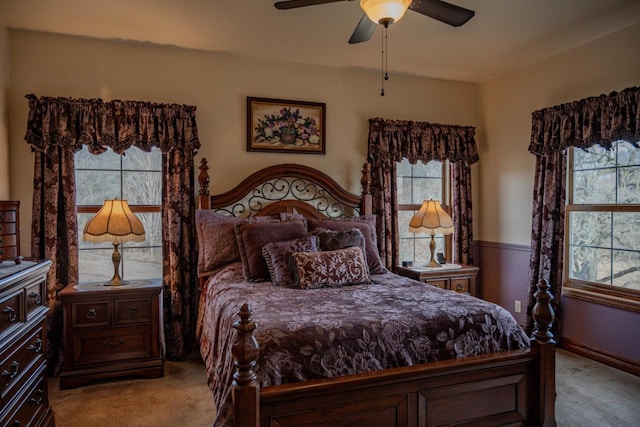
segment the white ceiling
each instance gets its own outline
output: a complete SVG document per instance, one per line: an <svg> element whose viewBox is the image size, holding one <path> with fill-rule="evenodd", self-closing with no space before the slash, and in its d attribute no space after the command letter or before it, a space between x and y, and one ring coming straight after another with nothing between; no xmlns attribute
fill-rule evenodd
<svg viewBox="0 0 640 427"><path fill-rule="evenodd" d="M356 0L282 11L276 10L270 0L0 0L0 23L7 27L111 39L147 42L282 61L320 64L338 67L380 69L381 34L379 28L369 42L349 46L347 41L363 13ZM388 65L390 71L431 77L474 82L486 81L600 37L640 22L640 0L450 0L455 4L475 10L476 16L462 27L454 28L409 10L404 18L390 27L388 43Z"/></svg>

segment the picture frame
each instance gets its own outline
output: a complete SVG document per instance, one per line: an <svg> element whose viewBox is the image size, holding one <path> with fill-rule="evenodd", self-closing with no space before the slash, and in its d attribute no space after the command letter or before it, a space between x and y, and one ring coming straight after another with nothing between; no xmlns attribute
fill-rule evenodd
<svg viewBox="0 0 640 427"><path fill-rule="evenodd" d="M326 126L325 116L326 104L322 103L279 99L247 97L247 151L260 152L326 154L325 136Z"/></svg>

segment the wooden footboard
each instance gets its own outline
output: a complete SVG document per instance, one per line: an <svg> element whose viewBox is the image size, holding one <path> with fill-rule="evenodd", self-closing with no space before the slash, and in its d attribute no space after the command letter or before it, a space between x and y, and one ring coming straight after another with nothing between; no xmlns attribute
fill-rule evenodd
<svg viewBox="0 0 640 427"><path fill-rule="evenodd" d="M253 333L256 325L252 322L250 309L246 304L240 309L240 319L234 326L238 333L233 349L235 364L233 388L234 426L242 427L271 426L464 426L522 425L555 426L555 343L549 329L555 317L549 303L552 297L544 280L539 285L533 312L535 327L530 350L513 351L340 377L274 386L260 390L255 371L258 349Z"/></svg>

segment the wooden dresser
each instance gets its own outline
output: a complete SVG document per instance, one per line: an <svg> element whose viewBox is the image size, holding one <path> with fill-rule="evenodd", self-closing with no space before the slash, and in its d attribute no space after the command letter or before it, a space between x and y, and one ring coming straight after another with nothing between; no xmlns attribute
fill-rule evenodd
<svg viewBox="0 0 640 427"><path fill-rule="evenodd" d="M20 250L20 240L19 211L20 201L0 201L0 262L12 260L17 264L21 263Z"/></svg>
<svg viewBox="0 0 640 427"><path fill-rule="evenodd" d="M478 296L477 287L477 276L479 271L478 267L467 265L458 265L457 268L445 268L447 267L433 268L397 267L396 274L397 274L430 284L441 288L469 294L474 296Z"/></svg>
<svg viewBox="0 0 640 427"><path fill-rule="evenodd" d="M64 360L60 380L60 389L72 388L86 384L94 380L125 376L138 376L154 378L163 376L162 341L162 329L160 305L162 286L160 278L148 280L132 280L130 284L119 286L105 286L100 283L89 283L66 287L59 294L63 306L64 328Z"/></svg>
<svg viewBox="0 0 640 427"><path fill-rule="evenodd" d="M0 263L0 426L51 426L55 424L53 412L49 405L48 398L46 342L45 316L48 310L46 303L46 275L51 265L51 261L40 261L24 260L20 265L9 262Z"/></svg>

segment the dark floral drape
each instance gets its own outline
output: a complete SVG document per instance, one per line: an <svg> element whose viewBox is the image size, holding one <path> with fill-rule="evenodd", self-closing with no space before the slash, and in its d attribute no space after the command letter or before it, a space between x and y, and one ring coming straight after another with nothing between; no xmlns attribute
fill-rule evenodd
<svg viewBox="0 0 640 427"><path fill-rule="evenodd" d="M527 310L527 332L531 332L533 328L531 313L535 301L533 297L538 282L542 279L547 280L555 297L553 304L556 315L556 321L553 327L553 334L558 337L562 319L561 304L563 269L564 230L567 163L567 147L588 148L596 144L609 149L613 141L622 140L633 142L640 140L640 88L634 87L622 91L596 97L592 97L532 112L532 127L529 151L536 156L536 169L533 198L529 287L529 298Z"/></svg>
<svg viewBox="0 0 640 427"><path fill-rule="evenodd" d="M91 153L100 154L109 148L120 155L133 145L147 152L155 146L161 149L163 156L163 243L166 256L163 268L165 334L167 341L166 356L171 359L180 359L188 353L193 335L195 314L194 296L196 287L195 272L195 204L193 186L194 167L193 157L199 146L194 106L133 101L104 101L100 99L84 99L26 96L30 106L25 139L35 153L32 248L32 256L52 260L53 266L48 277L50 357L52 367L58 366L62 325L61 307L57 295L61 288L78 282L78 235L75 204L74 154L86 145Z"/></svg>
<svg viewBox="0 0 640 427"><path fill-rule="evenodd" d="M472 263L470 248L472 240L472 213L470 165L479 160L475 139L475 127L448 125L420 122L375 118L369 120L368 156L372 167L372 186L373 210L378 216L377 230L380 255L388 268L395 268L399 245L398 234L396 186L396 164L406 157L413 165L419 160L426 163L431 160L448 161L453 163L452 174L453 190L452 195L456 244L455 245L454 262Z"/></svg>

